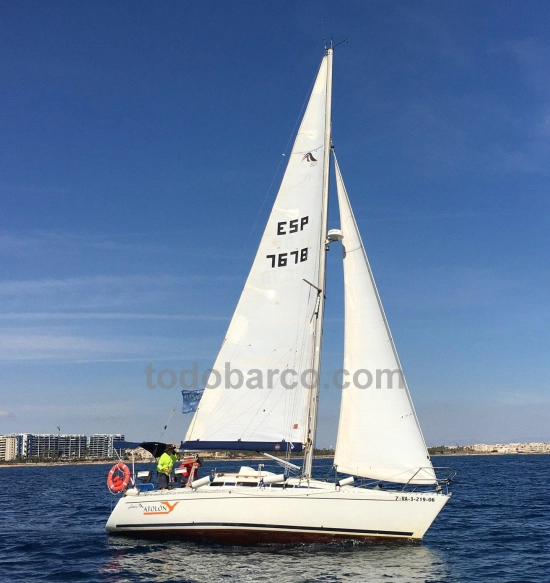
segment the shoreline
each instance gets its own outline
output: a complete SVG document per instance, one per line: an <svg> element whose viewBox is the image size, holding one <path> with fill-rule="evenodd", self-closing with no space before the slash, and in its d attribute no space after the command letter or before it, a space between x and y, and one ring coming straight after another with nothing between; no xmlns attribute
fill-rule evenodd
<svg viewBox="0 0 550 583"><path fill-rule="evenodd" d="M16 463L0 463L0 468L21 467L43 467L66 466L93 465L111 465L116 461L114 460L110 461L81 461L59 462L38 462Z"/></svg>
<svg viewBox="0 0 550 583"><path fill-rule="evenodd" d="M550 452L458 452L454 453L438 453L430 454L430 458L433 457L447 457L460 456L464 457L475 456L513 456L550 455Z"/></svg>
<svg viewBox="0 0 550 583"><path fill-rule="evenodd" d="M114 459L106 461L87 461L47 462L7 463L0 463L0 468L31 467L46 467L69 466L92 465L102 465L109 466L118 462ZM482 453L471 452L467 453L442 453L433 454L429 457L446 457L495 456L521 456L544 455L550 455L550 452L508 453L498 453L484 452ZM252 458L204 458L204 463L225 462L229 462L245 464L245 462L262 461L266 461L266 458L260 457L254 457ZM154 463L153 460L136 460L135 464L143 464ZM334 456L316 456L315 459L333 459ZM131 464L131 460L121 460L125 463ZM290 458L290 460L296 459L298 462L300 458Z"/></svg>
<svg viewBox="0 0 550 583"><path fill-rule="evenodd" d="M80 461L74 461L38 462L16 463L0 463L0 468L21 467L46 467L69 466L92 465L105 465L109 466L118 463L116 459L104 461L94 461L90 460ZM248 461L263 461L267 459L263 457L255 457L251 458L203 458L204 463L213 462L231 462L243 464ZM136 460L135 464L145 464L154 463L154 460ZM331 459L335 456L316 456L315 459ZM122 460L124 463L131 464L133 460ZM299 461L302 458L291 458Z"/></svg>

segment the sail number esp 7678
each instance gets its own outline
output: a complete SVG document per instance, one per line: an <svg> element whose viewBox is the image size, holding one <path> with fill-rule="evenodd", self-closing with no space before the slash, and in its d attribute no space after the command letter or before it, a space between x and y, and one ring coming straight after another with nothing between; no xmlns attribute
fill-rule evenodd
<svg viewBox="0 0 550 583"><path fill-rule="evenodd" d="M289 264L295 264L307 261L308 257L308 249L307 247L300 250L296 250L277 254L271 254L266 256L271 262L271 268L284 267ZM280 236L295 233L299 231L302 231L309 221L309 217L305 216L300 219L296 219L288 221L282 221L277 223L277 235Z"/></svg>

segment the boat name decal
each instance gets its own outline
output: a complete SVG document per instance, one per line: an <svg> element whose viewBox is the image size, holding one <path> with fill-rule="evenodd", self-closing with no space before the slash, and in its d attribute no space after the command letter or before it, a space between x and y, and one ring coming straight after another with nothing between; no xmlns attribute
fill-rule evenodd
<svg viewBox="0 0 550 583"><path fill-rule="evenodd" d="M139 509L143 510L143 515L151 515L170 514L175 508L179 504L179 500L173 503L166 501L159 501L159 503L146 503L148 504L137 503L129 504L128 509Z"/></svg>

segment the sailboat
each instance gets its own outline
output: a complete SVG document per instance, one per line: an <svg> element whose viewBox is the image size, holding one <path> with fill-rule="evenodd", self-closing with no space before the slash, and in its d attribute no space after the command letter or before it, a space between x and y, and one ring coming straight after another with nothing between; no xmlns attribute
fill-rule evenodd
<svg viewBox="0 0 550 583"><path fill-rule="evenodd" d="M332 69L334 48L326 48L275 202L232 320L181 448L186 452L245 450L259 451L283 464L283 474L245 466L232 473L217 473L197 479L190 478L186 487L169 490L147 490L136 484L124 491L105 527L111 533L188 538L247 544L325 541L351 539L367 541L404 539L419 541L451 497L443 481L438 479L425 443L331 141ZM326 254L329 247L341 242L343 250L345 305L343 388L334 465L336 473L333 481L320 480L313 476L313 453L316 437L325 295ZM333 159L341 227L327 231L330 159ZM301 468L290 461L290 453L304 452Z"/></svg>

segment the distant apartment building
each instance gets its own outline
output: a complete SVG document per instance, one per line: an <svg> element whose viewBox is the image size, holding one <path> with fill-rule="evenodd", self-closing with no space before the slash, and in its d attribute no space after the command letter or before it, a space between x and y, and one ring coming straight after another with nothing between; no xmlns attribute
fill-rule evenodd
<svg viewBox="0 0 550 583"><path fill-rule="evenodd" d="M58 451L62 457L73 458L82 458L87 456L87 436L80 434L59 434Z"/></svg>
<svg viewBox="0 0 550 583"><path fill-rule="evenodd" d="M22 457L27 457L30 446L30 443L32 434L26 433L16 435L17 443L17 456Z"/></svg>
<svg viewBox="0 0 550 583"><path fill-rule="evenodd" d="M50 458L58 456L58 434L30 434L27 446L27 457L45 457Z"/></svg>
<svg viewBox="0 0 550 583"><path fill-rule="evenodd" d="M114 448L114 442L119 441L124 441L126 437L122 434L95 434L90 436L88 449L90 458L108 458L115 457Z"/></svg>
<svg viewBox="0 0 550 583"><path fill-rule="evenodd" d="M86 435L78 434L22 434L17 436L18 446L18 455L25 457L58 458L58 457L74 459L87 457L87 439Z"/></svg>
<svg viewBox="0 0 550 583"><path fill-rule="evenodd" d="M17 440L15 436L5 435L7 436L0 436L0 461L9 461L14 460L17 456Z"/></svg>

